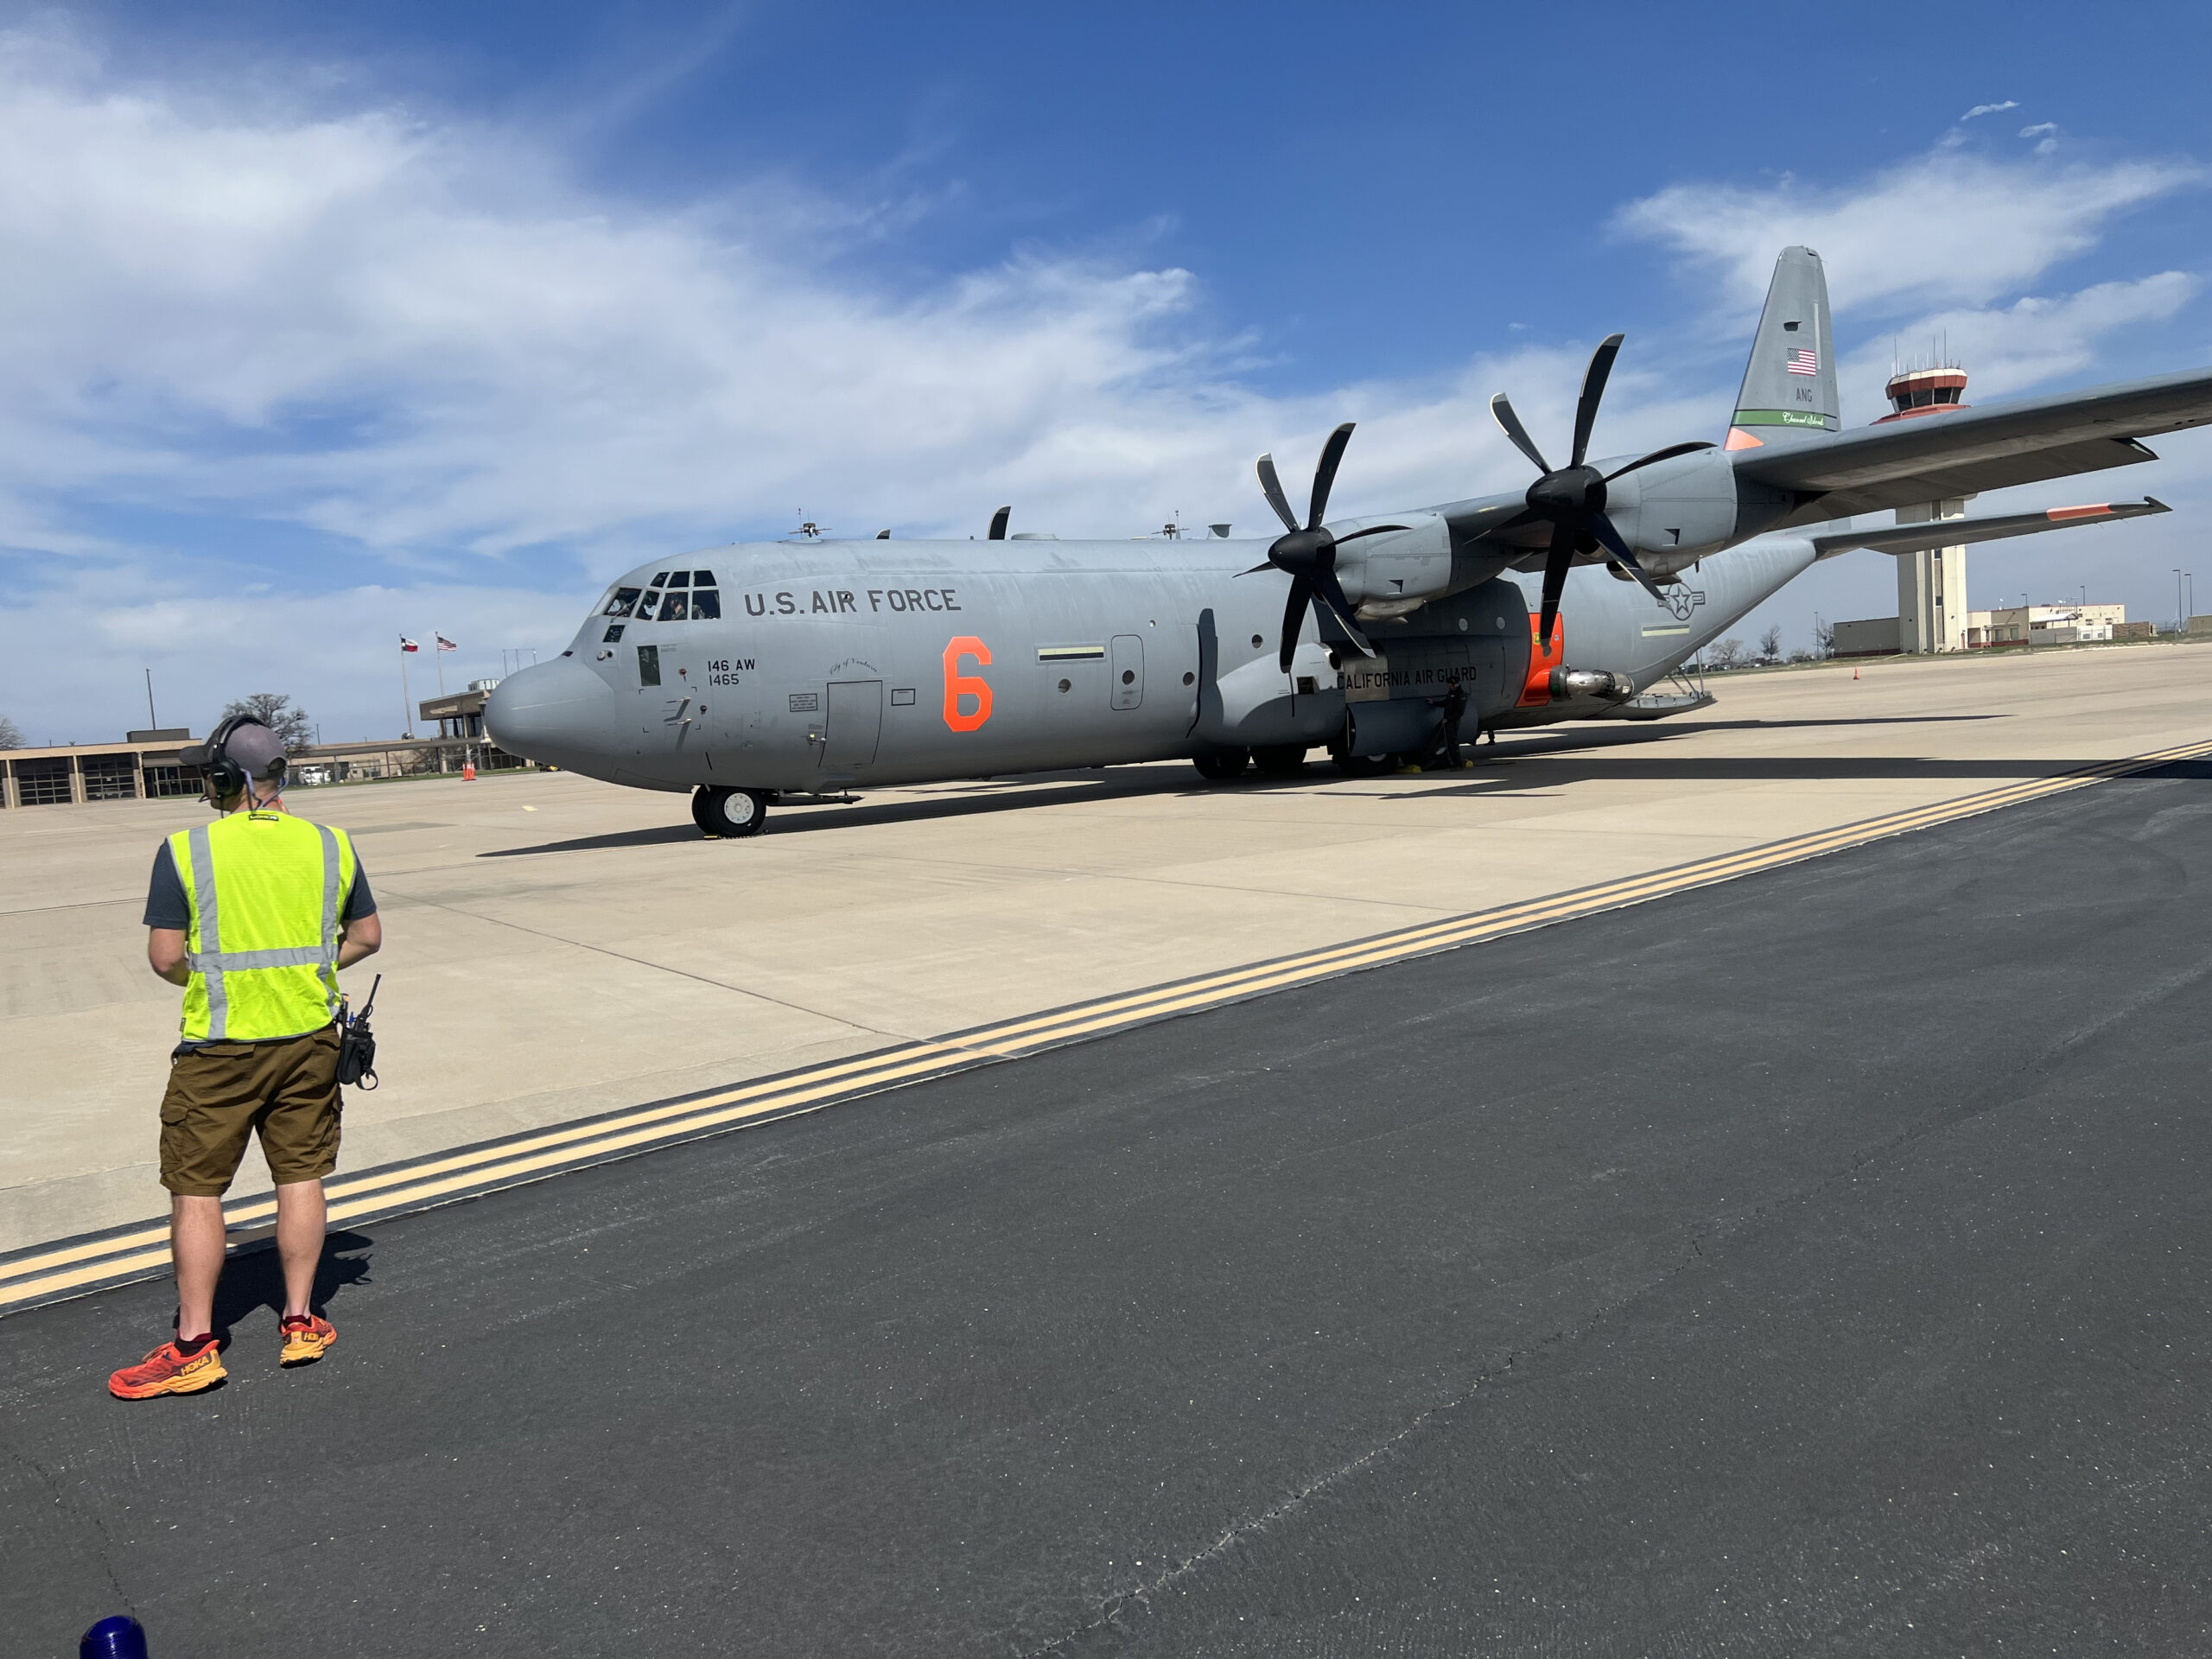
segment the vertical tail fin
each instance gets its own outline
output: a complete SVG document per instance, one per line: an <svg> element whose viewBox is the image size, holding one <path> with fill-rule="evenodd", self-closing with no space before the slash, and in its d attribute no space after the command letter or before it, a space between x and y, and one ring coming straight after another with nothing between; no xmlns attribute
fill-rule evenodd
<svg viewBox="0 0 2212 1659"><path fill-rule="evenodd" d="M1725 448L1731 450L1802 442L1807 435L1840 431L1840 409L1825 274L1819 255L1808 248L1792 245L1780 253Z"/></svg>

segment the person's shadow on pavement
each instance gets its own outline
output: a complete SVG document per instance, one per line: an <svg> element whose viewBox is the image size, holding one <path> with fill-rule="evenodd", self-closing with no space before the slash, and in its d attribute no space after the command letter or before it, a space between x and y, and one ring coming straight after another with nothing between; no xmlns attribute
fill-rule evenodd
<svg viewBox="0 0 2212 1659"><path fill-rule="evenodd" d="M280 1256L271 1244L233 1256L225 1267L213 1304L212 1323L220 1343L229 1345L233 1323L265 1306L274 1320L283 1313L285 1295ZM370 1281L371 1251L375 1242L371 1236L344 1230L332 1230L327 1236L324 1252L317 1269L310 1305L325 1311L343 1287Z"/></svg>

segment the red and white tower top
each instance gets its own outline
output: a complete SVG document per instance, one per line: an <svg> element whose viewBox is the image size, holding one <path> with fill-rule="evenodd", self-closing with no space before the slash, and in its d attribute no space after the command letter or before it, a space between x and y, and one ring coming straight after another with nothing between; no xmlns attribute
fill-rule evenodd
<svg viewBox="0 0 2212 1659"><path fill-rule="evenodd" d="M1893 410L1872 423L1878 424L1947 412L1965 407L1963 394L1968 379L1965 370L1955 365L1904 370L1892 375L1885 389Z"/></svg>

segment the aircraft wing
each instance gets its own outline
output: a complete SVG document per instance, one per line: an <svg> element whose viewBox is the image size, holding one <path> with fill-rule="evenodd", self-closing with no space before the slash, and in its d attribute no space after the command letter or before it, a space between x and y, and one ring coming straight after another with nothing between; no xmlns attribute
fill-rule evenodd
<svg viewBox="0 0 2212 1659"><path fill-rule="evenodd" d="M1986 541L2104 523L2171 511L2164 503L2147 496L2143 501L2088 505L1986 518L1934 520L1829 533L1811 537L1819 559L1827 559L1853 550L1866 549L1898 556Z"/></svg>
<svg viewBox="0 0 2212 1659"><path fill-rule="evenodd" d="M2154 378L1891 423L1782 447L1745 447L1732 452L1738 479L1793 493L1800 500L1777 529L2156 460L2139 438L2212 423L2212 370L2195 370Z"/></svg>

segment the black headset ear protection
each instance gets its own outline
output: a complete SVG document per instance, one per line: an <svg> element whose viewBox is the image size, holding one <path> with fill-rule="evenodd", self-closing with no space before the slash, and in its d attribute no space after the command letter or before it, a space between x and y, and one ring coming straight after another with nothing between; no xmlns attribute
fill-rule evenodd
<svg viewBox="0 0 2212 1659"><path fill-rule="evenodd" d="M228 756L225 749L230 738L244 725L266 726L264 722L251 714L242 714L228 717L219 723L205 745L206 760L200 765L203 777L216 801L226 800L246 791L250 779L244 767Z"/></svg>

